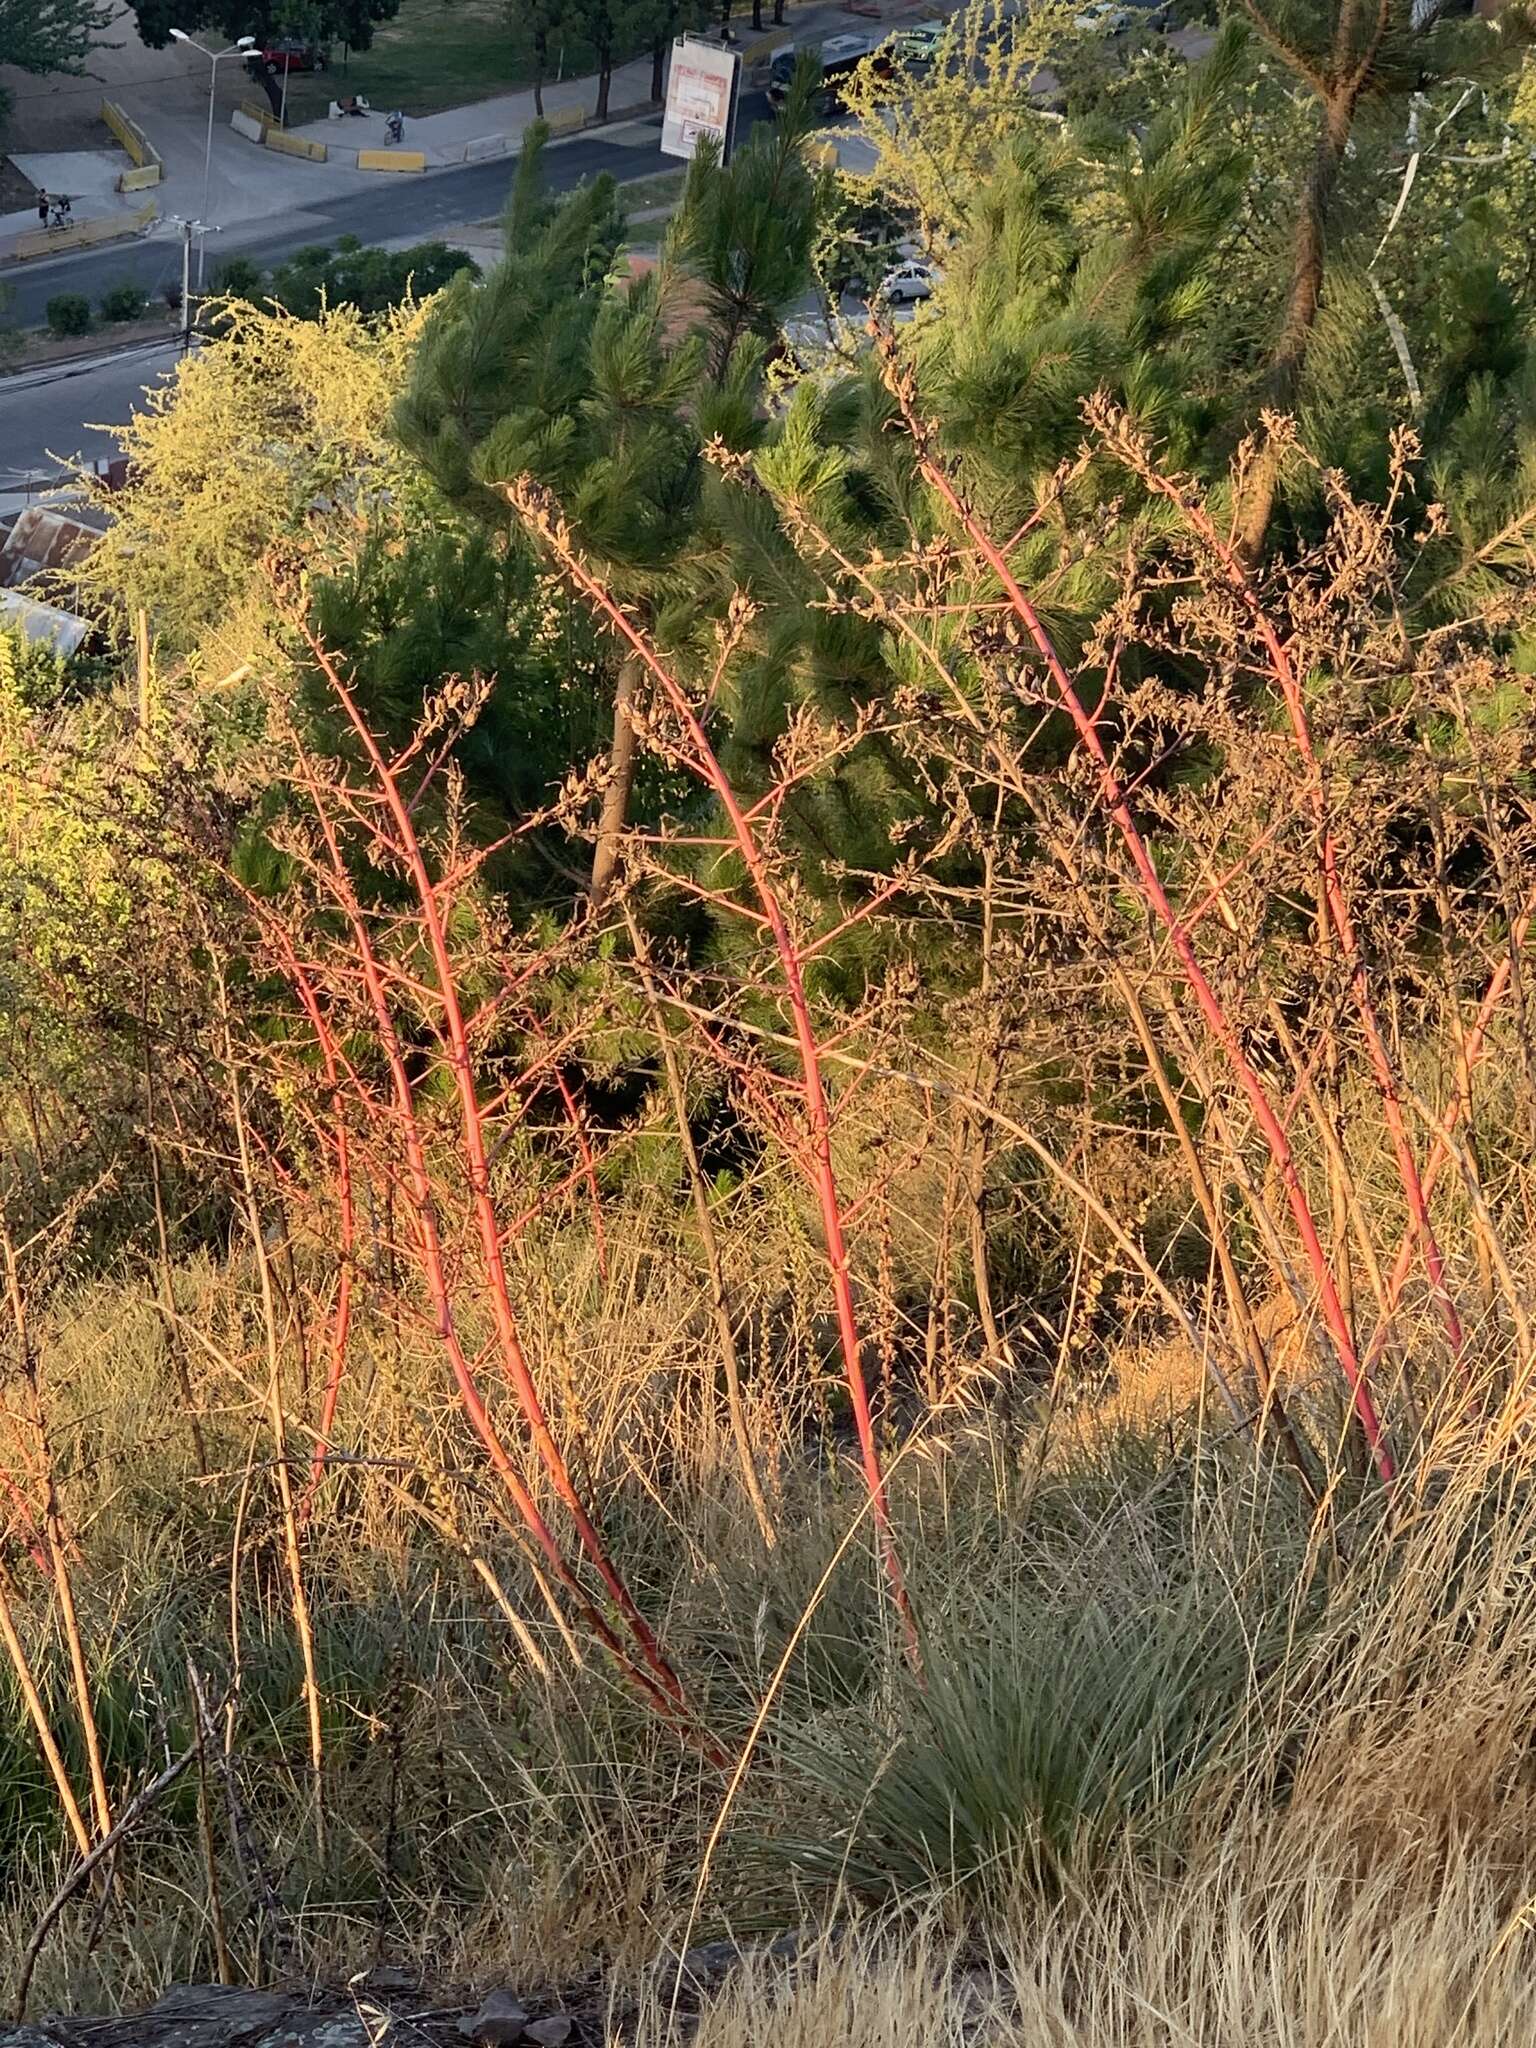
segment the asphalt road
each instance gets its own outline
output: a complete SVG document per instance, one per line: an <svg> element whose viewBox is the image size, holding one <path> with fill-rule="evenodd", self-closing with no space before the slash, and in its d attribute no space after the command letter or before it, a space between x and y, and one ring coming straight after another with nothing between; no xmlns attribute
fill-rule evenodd
<svg viewBox="0 0 1536 2048"><path fill-rule="evenodd" d="M426 240L448 228L498 214L516 173L516 157L403 179L380 179L375 188L283 213L282 221L247 220L209 237L207 259L209 274L235 253L268 266L303 246L355 234L365 245L414 235ZM47 300L60 292L81 292L96 301L104 290L121 281L135 281L152 296L180 277L181 245L176 230L163 225L152 238L4 270L3 280L13 294L5 317L18 326L41 325ZM677 165L660 155L660 116L655 119L656 147L619 146L595 134L548 147L545 159L549 187L561 191L606 170L629 180ZM765 95L756 92L741 100L737 133L771 117ZM0 461L4 461L5 416L9 406L0 381Z"/></svg>
<svg viewBox="0 0 1536 2048"><path fill-rule="evenodd" d="M172 336L105 358L39 367L0 380L0 510L15 510L23 500L15 494L16 485L28 479L58 474L68 464L78 460L90 463L120 452L110 424L124 420L141 404L144 390L172 369L180 353L178 338Z"/></svg>
<svg viewBox="0 0 1536 2048"><path fill-rule="evenodd" d="M55 470L62 461L99 459L117 451L109 427L136 407L145 388L174 367L178 344L169 338L105 360L46 366L0 378L0 499L16 480ZM382 180L372 189L285 213L280 222L246 221L209 239L208 271L235 253L269 266L302 246L354 234L366 245L410 236L424 238L500 212L516 172L516 157L402 180ZM47 299L59 292L81 292L95 300L115 282L134 280L152 297L180 276L180 242L173 230L151 239L20 268L8 267L3 278L14 294L5 316L16 324L41 324ZM655 119L656 147L621 146L594 135L551 146L544 159L549 187L563 191L606 170L628 180L677 166L659 153L660 118ZM738 133L771 116L764 94L751 94L740 103Z"/></svg>

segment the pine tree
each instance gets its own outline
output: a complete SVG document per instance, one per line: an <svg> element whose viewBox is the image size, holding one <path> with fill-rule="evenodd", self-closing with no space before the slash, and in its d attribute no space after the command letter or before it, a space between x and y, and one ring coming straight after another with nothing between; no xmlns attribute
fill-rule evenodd
<svg viewBox="0 0 1536 2048"><path fill-rule="evenodd" d="M774 313L807 282L817 189L801 160L804 111L793 107L782 127L756 138L727 169L706 154L693 167L682 213L653 272L638 281L618 280L615 269L623 228L612 183L603 179L551 204L539 178L543 135L531 135L507 209L505 258L484 280L452 285L429 320L408 395L396 414L399 432L449 498L498 530L511 531L504 486L525 475L552 489L588 555L614 589L660 630L672 603L684 621L691 611L688 558L704 546L701 444L717 434L742 444L760 431L756 393ZM611 659L614 728L590 894L599 905L610 889L636 771L635 735L630 710L638 678L633 662Z"/></svg>
<svg viewBox="0 0 1536 2048"><path fill-rule="evenodd" d="M1366 116L1379 128L1440 80L1505 69L1523 24L1512 11L1507 32L1490 35L1487 24L1444 20L1442 8L1409 0L1244 0L1245 10L1274 56L1313 102L1311 154L1291 224L1287 282L1275 337L1263 372L1262 401L1279 412L1294 411L1303 398L1305 373L1324 304L1333 240L1350 198L1347 188L1352 157L1358 171L1370 165L1372 153L1358 148ZM1251 557L1261 553L1274 509L1279 476L1278 458L1270 452L1255 470L1240 523L1241 544Z"/></svg>

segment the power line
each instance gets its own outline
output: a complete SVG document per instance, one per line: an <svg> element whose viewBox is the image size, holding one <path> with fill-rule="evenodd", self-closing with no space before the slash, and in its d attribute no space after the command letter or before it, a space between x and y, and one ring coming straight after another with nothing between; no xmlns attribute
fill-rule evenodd
<svg viewBox="0 0 1536 2048"><path fill-rule="evenodd" d="M109 368L120 361L124 362L159 350L180 348L180 330L173 334L126 345L107 356L75 365L61 366L49 374L32 378L18 388L17 396L49 388L77 377L91 375ZM6 395L5 386L9 379L0 379L0 402Z"/></svg>
<svg viewBox="0 0 1536 2048"><path fill-rule="evenodd" d="M22 92L13 92L10 96L12 104L33 100L69 97L87 93L110 97L117 91L152 85L164 85L183 79L196 80L199 74L191 68L169 70L133 78L97 79L87 75L80 84Z"/></svg>

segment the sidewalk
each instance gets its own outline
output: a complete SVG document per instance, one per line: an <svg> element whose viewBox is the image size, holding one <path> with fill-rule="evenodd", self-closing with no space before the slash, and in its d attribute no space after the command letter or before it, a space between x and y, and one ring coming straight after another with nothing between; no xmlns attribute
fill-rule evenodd
<svg viewBox="0 0 1536 2048"><path fill-rule="evenodd" d="M423 153L429 168L455 166L517 151L524 131L536 117L533 90L529 88L406 121L400 148ZM856 12L845 4L823 3L793 7L783 28L765 27L761 35L741 30L736 46L743 60L743 90L751 90L753 69L765 65L772 52L787 42L816 40L836 32L866 29L875 34L884 26L952 11L958 0L864 0ZM331 161L345 164L357 151L388 148L384 125L392 108L376 106L368 116L315 120L290 129L291 135L327 146ZM546 83L543 89L544 116L556 134L572 131L593 114L597 85L595 75ZM609 99L609 123L620 124L651 108L652 62L649 54L613 69Z"/></svg>
<svg viewBox="0 0 1536 2048"><path fill-rule="evenodd" d="M72 223L79 225L121 215L127 228L146 202L144 193L123 194L116 189L119 176L128 163L121 151L80 149L69 151L8 151L11 163L40 190L70 197ZM39 220L36 205L0 216L0 251L10 252L18 237L34 235L47 224Z"/></svg>
<svg viewBox="0 0 1536 2048"><path fill-rule="evenodd" d="M132 195L135 206L155 198L163 216L198 217L216 228L263 220L323 198L375 187L378 180L350 168L311 165L256 151L228 128L230 116L252 89L232 59L218 64L211 161L207 156L210 65L199 52L174 43L158 51L144 47L127 0L113 0L113 16L92 47L88 76L50 75L42 80L3 70L0 80L14 95L5 138L7 153L22 164L35 154L58 152L111 154L116 171L125 163L99 118L100 101L108 97L142 128L162 160L162 182L152 193ZM71 194L76 219L89 219L97 204L94 195L84 207L78 195L84 188L60 178L56 187ZM218 49L225 41L210 31L198 39ZM35 209L25 227L37 228Z"/></svg>

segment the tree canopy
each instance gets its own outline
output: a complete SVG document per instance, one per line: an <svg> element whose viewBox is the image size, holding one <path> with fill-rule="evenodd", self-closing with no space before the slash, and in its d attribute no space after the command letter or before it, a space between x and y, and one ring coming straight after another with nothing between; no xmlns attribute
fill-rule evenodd
<svg viewBox="0 0 1536 2048"><path fill-rule="evenodd" d="M392 19L398 11L399 0L133 0L133 10L142 40L151 48L163 48L170 40L173 27L192 33L207 31L229 43L248 33L262 39L291 33L321 43L344 43L356 50L367 50L379 23Z"/></svg>
<svg viewBox="0 0 1536 2048"><path fill-rule="evenodd" d="M32 74L81 71L96 37L106 28L113 10L106 0L0 0L0 64L11 65Z"/></svg>

